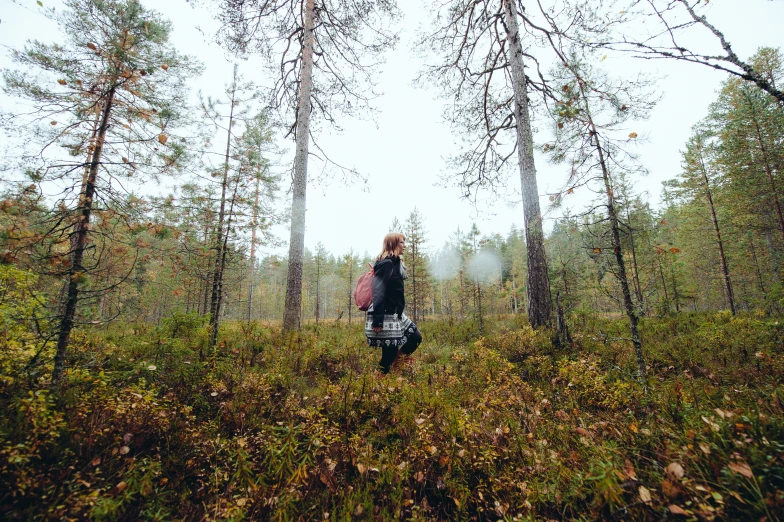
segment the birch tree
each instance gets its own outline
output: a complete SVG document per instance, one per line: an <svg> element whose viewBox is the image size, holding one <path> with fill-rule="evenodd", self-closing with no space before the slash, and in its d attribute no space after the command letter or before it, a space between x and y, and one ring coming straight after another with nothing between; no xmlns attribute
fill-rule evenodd
<svg viewBox="0 0 784 522"><path fill-rule="evenodd" d="M311 140L325 162L340 167L328 158L313 139L311 116L315 119L316 127L321 123L336 128L339 115L366 116L370 114L370 103L375 96L375 76L383 51L395 45L398 39L388 24L399 16L395 0L362 0L347 2L338 0L220 0L220 16L223 26L218 39L230 50L241 52L259 52L275 80L269 96L271 105L279 110L295 145L292 185L292 200L286 300L283 322L283 331L299 329L301 317L303 255L304 251L306 195Z"/></svg>

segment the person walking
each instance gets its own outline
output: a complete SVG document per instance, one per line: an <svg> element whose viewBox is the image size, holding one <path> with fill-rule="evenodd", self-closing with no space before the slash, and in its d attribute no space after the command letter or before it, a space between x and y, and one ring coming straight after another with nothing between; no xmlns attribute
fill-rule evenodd
<svg viewBox="0 0 784 522"><path fill-rule="evenodd" d="M406 268L401 258L405 248L405 237L399 233L390 233L384 237L382 250L377 258L374 266L373 291L373 302L367 310L365 332L369 346L381 348L382 352L379 364L379 370L386 375L392 366L401 356L408 359L422 341L422 336L416 324L404 314L405 303L404 288L404 281L407 277Z"/></svg>

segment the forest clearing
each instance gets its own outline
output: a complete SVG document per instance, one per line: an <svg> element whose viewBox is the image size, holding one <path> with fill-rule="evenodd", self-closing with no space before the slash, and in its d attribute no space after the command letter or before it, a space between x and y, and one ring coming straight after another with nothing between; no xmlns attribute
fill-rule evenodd
<svg viewBox="0 0 784 522"><path fill-rule="evenodd" d="M7 0L0 8L0 125L4 138L0 151L0 520L374 520L745 520L771 522L784 520L784 63L781 2L749 1L742 11L725 0L168 0Z"/></svg>

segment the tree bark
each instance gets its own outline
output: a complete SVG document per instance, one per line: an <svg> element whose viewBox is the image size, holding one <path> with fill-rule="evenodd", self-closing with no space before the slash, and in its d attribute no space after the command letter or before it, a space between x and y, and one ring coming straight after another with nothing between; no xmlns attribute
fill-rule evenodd
<svg viewBox="0 0 784 522"><path fill-rule="evenodd" d="M706 168L700 154L700 165L702 177L705 184L705 193L709 206L713 225L719 250L723 276L728 299L732 315L737 315L737 310L726 257L722 238L713 200ZM677 307L677 297L676 299L676 309Z"/></svg>
<svg viewBox="0 0 784 522"><path fill-rule="evenodd" d="M251 322L253 311L253 295L254 287L255 265L255 253L257 230L259 195L259 191L260 177L257 177L255 187L254 208L253 206L252 228L250 254L249 265L249 277L248 300L248 322ZM262 174L259 171L259 176Z"/></svg>
<svg viewBox="0 0 784 522"><path fill-rule="evenodd" d="M639 319L632 300L631 292L625 265L620 234L620 226L614 202L614 194L608 165L604 150L601 144L599 135L591 116L587 101L585 101L585 108L592 139L597 153L601 170L607 199L608 216L610 220L615 258L618 269L618 277L622 290L624 306L629 323L631 338L637 360L638 372L638 378L643 384L647 381L647 366L642 349L642 345L638 325ZM587 100L581 83L580 88L583 100Z"/></svg>
<svg viewBox="0 0 784 522"><path fill-rule="evenodd" d="M101 163L103 149L113 107L116 87L112 87L108 92L104 106L100 124L90 159L90 167L89 172L84 181L80 198L81 212L74 226L72 237L72 252L71 265L69 269L65 305L60 325L52 378L52 382L55 387L59 387L64 376L66 355L78 303L80 282L84 276L82 263L87 244L87 238L89 231L89 225L96 185L98 171Z"/></svg>
<svg viewBox="0 0 784 522"><path fill-rule="evenodd" d="M221 303L221 290L223 274L224 251L224 242L223 231L225 216L226 194L228 179L230 152L237 77L237 66L234 70L234 79L229 119L227 143L226 149L220 206L217 226L216 247L216 253L210 301L210 349L214 348L217 344ZM225 234L228 235L228 229Z"/></svg>
<svg viewBox="0 0 784 522"><path fill-rule="evenodd" d="M318 326L321 312L320 287L320 259L321 258L317 257L316 262L316 289L315 312L315 324Z"/></svg>
<svg viewBox="0 0 784 522"><path fill-rule="evenodd" d="M631 220L631 216L629 208L630 204L627 197L627 218L631 250L634 279L633 279L635 294L637 299L638 309L642 315L644 309L643 298L641 287L637 258L636 253L636 249Z"/></svg>
<svg viewBox="0 0 784 522"><path fill-rule="evenodd" d="M299 328L301 323L302 277L304 248L307 176L310 119L311 113L311 96L313 85L313 64L315 11L314 0L305 0L302 63L296 131L296 148L294 164L294 172L288 269L283 328L284 333Z"/></svg>
<svg viewBox="0 0 784 522"><path fill-rule="evenodd" d="M530 121L526 79L516 11L511 0L503 0L506 22L507 38L510 54L509 58L515 101L515 116L517 131L517 146L520 169L527 254L528 275L527 288L529 321L534 328L550 325L552 306L545 248L533 150L533 139Z"/></svg>

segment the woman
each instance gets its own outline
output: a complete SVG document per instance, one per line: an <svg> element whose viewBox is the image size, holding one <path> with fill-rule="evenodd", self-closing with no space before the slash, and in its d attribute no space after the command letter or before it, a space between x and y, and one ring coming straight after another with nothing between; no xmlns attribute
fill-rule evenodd
<svg viewBox="0 0 784 522"><path fill-rule="evenodd" d="M401 354L407 357L416 350L423 338L417 327L404 313L405 302L403 281L407 278L406 269L400 257L405 250L405 237L399 233L390 233L384 237L382 251L379 255L374 266L373 293L373 301L367 312L365 333L370 346L380 347L382 351L379 368L385 375Z"/></svg>

